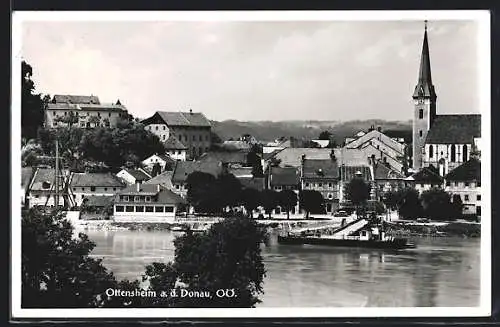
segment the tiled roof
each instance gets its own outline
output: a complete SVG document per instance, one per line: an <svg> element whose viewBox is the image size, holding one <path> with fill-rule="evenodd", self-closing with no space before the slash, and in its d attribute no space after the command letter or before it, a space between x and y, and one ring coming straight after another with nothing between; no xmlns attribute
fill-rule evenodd
<svg viewBox="0 0 500 327"><path fill-rule="evenodd" d="M152 202L150 204L174 204L185 203L185 200L183 198L164 187L160 185L160 190L158 191L158 184L141 184L139 192L137 192L137 185L132 185L123 190L117 194L115 203L122 203L118 200L120 195L127 195L131 196L138 195L142 195L151 196L158 195L158 201ZM129 202L123 202L126 203L131 203Z"/></svg>
<svg viewBox="0 0 500 327"><path fill-rule="evenodd" d="M87 104L93 103L96 104L100 104L99 98L96 96L90 95L92 96L76 95L54 95L53 99L56 103L60 103Z"/></svg>
<svg viewBox="0 0 500 327"><path fill-rule="evenodd" d="M481 136L481 115L475 114L469 115L437 115L426 138L426 144L469 144L473 143L473 139Z"/></svg>
<svg viewBox="0 0 500 327"><path fill-rule="evenodd" d="M30 189L32 191L47 191L52 188L54 191L53 185L55 181L55 169L47 168L38 168L35 172ZM62 189L64 184L63 182L63 178L59 178L59 189ZM64 175L67 173L63 171L60 175ZM45 182L47 188L42 186Z"/></svg>
<svg viewBox="0 0 500 327"><path fill-rule="evenodd" d="M87 196L89 197L85 197L85 202L87 206L104 207L112 203L113 203L114 197L115 196Z"/></svg>
<svg viewBox="0 0 500 327"><path fill-rule="evenodd" d="M258 177L254 178L240 178L238 179L240 182L243 188L252 188L261 191L265 188L265 178L261 177Z"/></svg>
<svg viewBox="0 0 500 327"><path fill-rule="evenodd" d="M223 148L231 150L250 150L252 145L244 141L224 141L222 145Z"/></svg>
<svg viewBox="0 0 500 327"><path fill-rule="evenodd" d="M216 178L222 171L222 166L221 162L213 161L215 162L204 162L196 161L198 162L190 161L178 161L175 166L172 178L172 183L179 182L185 182L187 178L192 172L197 171L203 172L211 174Z"/></svg>
<svg viewBox="0 0 500 327"><path fill-rule="evenodd" d="M364 180L372 180L372 176L371 172L370 167L366 166L350 166L344 165L346 166L339 166L339 170L340 176L342 181L347 182L351 180L355 177L357 177L357 174L360 173Z"/></svg>
<svg viewBox="0 0 500 327"><path fill-rule="evenodd" d="M388 165L383 163L384 162L379 161L376 166L374 170L375 179L379 180L396 179L404 179L405 176L401 173L393 169Z"/></svg>
<svg viewBox="0 0 500 327"><path fill-rule="evenodd" d="M29 185L33 176L33 168L31 167L23 167L21 171L21 187L23 188L27 188Z"/></svg>
<svg viewBox="0 0 500 327"><path fill-rule="evenodd" d="M368 165L368 156L361 150L357 149L337 148L333 149L325 148L286 148L274 154L274 158L281 160L280 165L282 167L290 166L293 167L300 167L302 155L305 155L305 159L321 159L325 160L331 158L332 149L339 165L342 164L354 166Z"/></svg>
<svg viewBox="0 0 500 327"><path fill-rule="evenodd" d="M322 159L316 160L312 159L306 159L303 164L303 168L302 177L305 178L335 179L339 177L338 165L336 160L326 159Z"/></svg>
<svg viewBox="0 0 500 327"><path fill-rule="evenodd" d="M163 144L165 148L165 149L170 150L168 149L177 150L186 150L187 148L186 146L175 137L171 135Z"/></svg>
<svg viewBox="0 0 500 327"><path fill-rule="evenodd" d="M273 157L279 152L283 150L284 149L276 149L269 153L263 153L263 159L267 161L268 160Z"/></svg>
<svg viewBox="0 0 500 327"><path fill-rule="evenodd" d="M287 167L283 168L279 167L270 167L270 182L271 186L294 186L300 184L300 173L298 168L292 167Z"/></svg>
<svg viewBox="0 0 500 327"><path fill-rule="evenodd" d="M168 126L182 126L186 127L190 126L197 127L210 127L211 125L210 121L200 112L170 112L158 111L152 116L142 121L146 125L154 122L160 120Z"/></svg>
<svg viewBox="0 0 500 327"><path fill-rule="evenodd" d="M459 181L481 181L481 162L477 159L473 158L459 166L447 174L445 177L446 180Z"/></svg>
<svg viewBox="0 0 500 327"><path fill-rule="evenodd" d="M47 110L69 110L73 111L77 110L94 111L103 111L120 112L126 110L122 105L108 104L86 104L82 105L78 104L62 103L47 103Z"/></svg>
<svg viewBox="0 0 500 327"><path fill-rule="evenodd" d="M137 180L145 181L151 178L151 176L146 173L142 170L138 169L125 169L126 171L127 172Z"/></svg>
<svg viewBox="0 0 500 327"><path fill-rule="evenodd" d="M210 151L212 152L205 153L196 161L201 162L219 162L231 164L239 164L246 165L247 159L247 153L243 152L235 151Z"/></svg>
<svg viewBox="0 0 500 327"><path fill-rule="evenodd" d="M84 187L88 186L105 187L124 187L125 185L119 178L114 175L110 173L73 173L71 178L70 187Z"/></svg>
<svg viewBox="0 0 500 327"><path fill-rule="evenodd" d="M169 189L173 188L172 187L172 179L173 171L166 171L162 173L143 183L146 184L159 184Z"/></svg>
<svg viewBox="0 0 500 327"><path fill-rule="evenodd" d="M444 179L439 175L439 171L433 166L428 166L430 167L425 167L423 168L419 171L411 176L413 181L424 183L441 183Z"/></svg>

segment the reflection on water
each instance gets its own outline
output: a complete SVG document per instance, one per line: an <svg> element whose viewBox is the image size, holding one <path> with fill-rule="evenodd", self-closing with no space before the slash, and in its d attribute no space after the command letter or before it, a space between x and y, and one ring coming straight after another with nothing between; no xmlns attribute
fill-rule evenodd
<svg viewBox="0 0 500 327"><path fill-rule="evenodd" d="M442 238L421 238L414 240L418 245L417 249L396 252L379 250L339 248L307 245L299 246L277 244L276 239L272 238L269 246L263 246L263 254L267 274L265 279L263 301L259 306L266 307L357 307L361 306L384 307L418 306L422 307L443 306L456 306L471 307L479 305L480 266L480 239ZM155 261L172 261L174 254L174 233L167 231L112 231L87 231L88 236L97 244L92 254L97 257L103 257L104 263L118 278L137 279L144 271L144 266Z"/></svg>

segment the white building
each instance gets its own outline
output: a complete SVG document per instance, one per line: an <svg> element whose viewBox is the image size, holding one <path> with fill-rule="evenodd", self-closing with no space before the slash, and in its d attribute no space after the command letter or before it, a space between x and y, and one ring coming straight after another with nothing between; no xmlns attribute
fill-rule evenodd
<svg viewBox="0 0 500 327"><path fill-rule="evenodd" d="M481 216L481 162L475 158L474 158L456 168L444 177L446 183L445 190L450 193L453 199L453 195L459 195L463 204L463 214L468 215L474 215Z"/></svg>
<svg viewBox="0 0 500 327"><path fill-rule="evenodd" d="M175 163L175 160L170 157L169 155L163 154L153 154L141 162L142 166L149 172L151 172L155 164L159 164L162 172L166 170L172 170ZM166 169L166 167L167 167L172 169Z"/></svg>
<svg viewBox="0 0 500 327"><path fill-rule="evenodd" d="M54 207L55 203L56 188L55 187L55 169L47 168L37 168L29 186L27 197L26 199L28 203L29 208L40 206ZM63 194L64 192L65 180L68 175L68 171L61 171L58 186L58 192L59 196L58 201L59 206L64 206L64 198Z"/></svg>
<svg viewBox="0 0 500 327"><path fill-rule="evenodd" d="M142 182L145 181L149 180L152 176L144 170L140 168L138 169L123 169L116 174L116 176L123 180L127 185L135 184L138 180Z"/></svg>
<svg viewBox="0 0 500 327"><path fill-rule="evenodd" d="M88 198L92 196L113 196L126 187L126 184L120 180L117 176L109 173L72 173L70 177L69 186L69 193L73 199L74 205L81 206L85 198Z"/></svg>

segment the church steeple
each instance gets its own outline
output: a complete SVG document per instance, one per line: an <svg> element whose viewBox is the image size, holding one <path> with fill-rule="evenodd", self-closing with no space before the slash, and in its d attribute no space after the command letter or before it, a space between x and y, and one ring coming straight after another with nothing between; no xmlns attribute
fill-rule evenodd
<svg viewBox="0 0 500 327"><path fill-rule="evenodd" d="M436 98L436 94L432 82L430 60L428 40L427 31L427 21L425 21L425 27L423 43L421 56L419 73L418 77L418 81L414 91L413 98Z"/></svg>

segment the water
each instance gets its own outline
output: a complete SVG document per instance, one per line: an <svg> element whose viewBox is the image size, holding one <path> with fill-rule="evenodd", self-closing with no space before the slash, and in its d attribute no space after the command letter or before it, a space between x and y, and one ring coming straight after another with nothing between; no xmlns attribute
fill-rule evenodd
<svg viewBox="0 0 500 327"><path fill-rule="evenodd" d="M263 255L267 274L264 285L265 294L260 296L263 302L259 307L437 307L450 307L454 306L469 307L478 306L480 293L480 239L444 238L420 238L413 240L419 245L417 249L407 250L396 253L382 250L339 248L320 246L294 246L277 244L276 239L272 237L270 246L263 246ZM169 231L87 231L88 236L97 244L92 254L103 259L103 263L119 278L138 279L144 271L144 266L155 261L172 261L174 254L173 240L176 234Z"/></svg>

